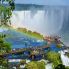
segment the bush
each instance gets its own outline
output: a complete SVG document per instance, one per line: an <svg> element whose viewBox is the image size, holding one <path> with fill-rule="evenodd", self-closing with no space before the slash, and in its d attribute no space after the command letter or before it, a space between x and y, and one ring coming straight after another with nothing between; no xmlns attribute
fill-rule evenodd
<svg viewBox="0 0 69 69"><path fill-rule="evenodd" d="M28 69L38 69L37 64L36 63L32 61L33 62L28 63L25 68Z"/></svg>
<svg viewBox="0 0 69 69"><path fill-rule="evenodd" d="M47 59L53 63L54 67L58 66L57 65L62 63L60 58L60 54L56 52L51 51L47 53Z"/></svg>
<svg viewBox="0 0 69 69"><path fill-rule="evenodd" d="M45 63L43 61L39 62L33 61L29 63L28 63L25 68L26 69L45 69Z"/></svg>
<svg viewBox="0 0 69 69"><path fill-rule="evenodd" d="M57 44L57 48L61 48L62 46L59 44Z"/></svg>
<svg viewBox="0 0 69 69"><path fill-rule="evenodd" d="M45 69L45 64L42 60L41 62L37 62L38 69Z"/></svg>

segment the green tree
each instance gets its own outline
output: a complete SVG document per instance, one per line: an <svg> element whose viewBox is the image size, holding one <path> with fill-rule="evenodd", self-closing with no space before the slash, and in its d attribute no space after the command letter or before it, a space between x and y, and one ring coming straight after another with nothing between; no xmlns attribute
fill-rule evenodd
<svg viewBox="0 0 69 69"><path fill-rule="evenodd" d="M56 52L51 51L47 53L47 59L53 63L53 67L56 67L57 65L62 63L60 58L60 54Z"/></svg>
<svg viewBox="0 0 69 69"><path fill-rule="evenodd" d="M0 39L0 54L4 54L9 52L11 49L11 47L9 43L4 42L4 41L1 37Z"/></svg>
<svg viewBox="0 0 69 69"><path fill-rule="evenodd" d="M7 52L11 51L11 45L10 44L5 42L3 37L4 36L0 37L0 65L1 69L8 69L8 59L5 59L4 54L9 53Z"/></svg>
<svg viewBox="0 0 69 69"><path fill-rule="evenodd" d="M9 26L10 24L10 18L12 14L12 12L15 8L14 0L0 0L0 26L4 25Z"/></svg>

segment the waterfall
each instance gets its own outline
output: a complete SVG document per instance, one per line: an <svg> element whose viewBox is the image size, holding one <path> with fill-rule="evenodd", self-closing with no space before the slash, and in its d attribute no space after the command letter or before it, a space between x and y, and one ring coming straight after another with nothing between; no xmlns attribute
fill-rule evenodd
<svg viewBox="0 0 69 69"><path fill-rule="evenodd" d="M55 34L60 31L60 30L62 27L63 23L64 13L63 9L59 8L48 8L40 10L35 8L34 9L24 10L18 11L14 11L11 19L12 25L16 27L25 27L33 31L36 31L45 35Z"/></svg>
<svg viewBox="0 0 69 69"><path fill-rule="evenodd" d="M65 52L61 51L60 54L61 54L61 58L63 65L68 66L69 66L69 58L63 54L65 54Z"/></svg>
<svg viewBox="0 0 69 69"><path fill-rule="evenodd" d="M44 35L44 36L47 35L60 35L63 41L66 45L69 45L69 37L68 39L69 31L69 7L65 6L43 6L45 7L37 6L35 7L31 5L29 7L25 5L23 8L22 4L19 8L19 5L17 6L15 11L13 11L13 16L12 14L11 20L12 26L16 27L15 28L19 27L23 27L31 30L34 31L38 32ZM25 9L26 8L28 9Z"/></svg>

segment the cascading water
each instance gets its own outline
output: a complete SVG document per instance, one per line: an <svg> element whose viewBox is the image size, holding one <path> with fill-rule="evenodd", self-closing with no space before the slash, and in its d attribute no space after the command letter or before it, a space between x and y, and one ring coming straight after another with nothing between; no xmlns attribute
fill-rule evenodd
<svg viewBox="0 0 69 69"><path fill-rule="evenodd" d="M63 22L63 16L64 14L63 9L57 8L58 9L55 8L51 9L53 8L48 8L41 10L34 8L36 9L31 10L33 9L26 10L16 11L13 12L12 20L11 20L14 26L15 24L17 28L18 27L25 27L34 31L40 32L41 33L45 35L47 35L48 33L48 35L52 34L56 34L58 32L60 32L58 31L62 28Z"/></svg>
<svg viewBox="0 0 69 69"><path fill-rule="evenodd" d="M61 58L63 65L68 66L69 66L69 59L65 54L64 56L65 52L63 51L61 51L60 54L61 54Z"/></svg>
<svg viewBox="0 0 69 69"><path fill-rule="evenodd" d="M69 8L68 7L60 6L45 6L43 7L39 6L41 7L37 6L38 7L34 8L35 6L30 5L32 6L29 7L25 5L23 10L23 6L19 7L20 8L22 9L18 10L20 9L16 9L13 13L11 20L12 25L15 27L23 27L31 30L34 31L38 32L44 35L59 35L63 38L61 39L66 42L66 45L69 41L68 36L67 37L67 39L65 35L67 35L69 34L68 30L69 22L68 24L69 20L69 16L68 11L69 13ZM64 31L68 31L66 33L68 34L63 34L66 32ZM28 9L25 9L26 8Z"/></svg>

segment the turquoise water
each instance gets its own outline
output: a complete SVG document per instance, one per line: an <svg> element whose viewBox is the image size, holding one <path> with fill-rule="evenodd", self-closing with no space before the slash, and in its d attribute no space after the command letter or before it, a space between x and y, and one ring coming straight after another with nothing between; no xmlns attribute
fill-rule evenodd
<svg viewBox="0 0 69 69"><path fill-rule="evenodd" d="M13 30L9 30L5 32L4 31L5 35L7 32L7 35L11 36L6 38L7 39L4 39L12 45L12 49L17 48L17 49L22 48L26 48L40 46L45 46L46 45L46 41L42 40L38 40L38 39L27 36L25 34L21 34L21 33Z"/></svg>
<svg viewBox="0 0 69 69"><path fill-rule="evenodd" d="M24 34L22 34L14 30L9 30L2 33L6 34L10 36L5 39L5 40L11 44L12 48L13 49L26 48L37 47L35 46L39 47L42 46L46 46L47 45L47 41L42 40L38 40L38 39L27 36ZM32 60L32 58L27 57L31 54L30 53L29 51L23 51L25 52L17 53L12 55L12 54L7 55L7 58L10 59L28 59ZM53 51L57 52L63 49L61 48L57 48L55 43L53 44L52 42L49 48L44 48L43 50L44 52ZM39 60L42 59L42 55L38 54L40 55L35 56L35 60Z"/></svg>

